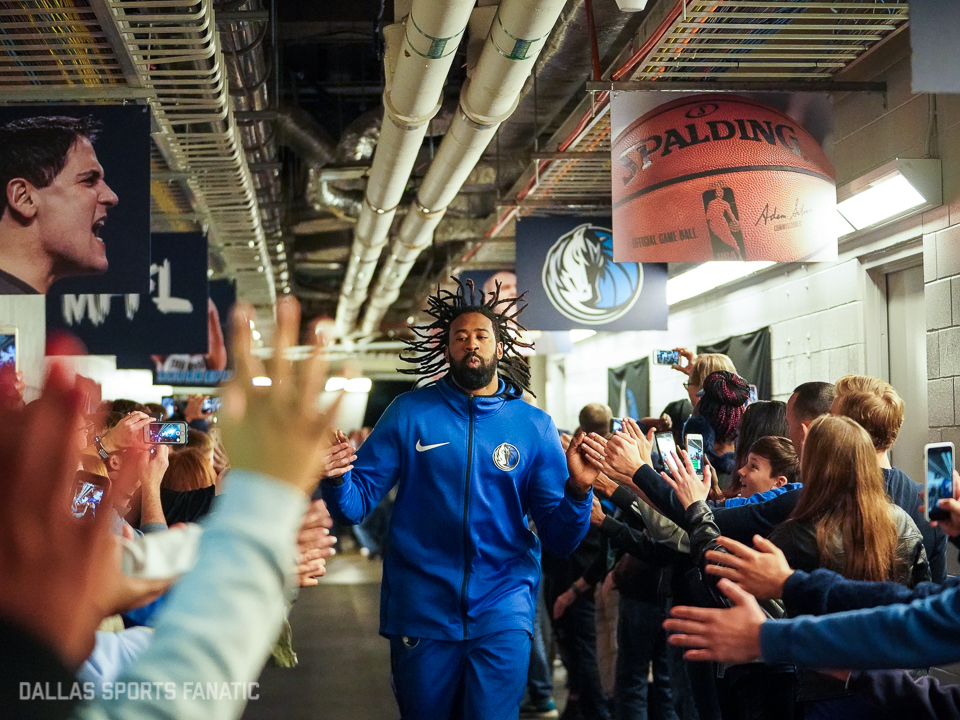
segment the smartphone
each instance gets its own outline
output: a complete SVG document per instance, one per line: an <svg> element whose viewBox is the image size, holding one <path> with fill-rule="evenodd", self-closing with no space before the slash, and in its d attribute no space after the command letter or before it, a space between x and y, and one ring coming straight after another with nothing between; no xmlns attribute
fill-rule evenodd
<svg viewBox="0 0 960 720"><path fill-rule="evenodd" d="M943 510L936 505L939 499L953 498L954 443L948 442L927 444L924 449L925 457L925 477L923 507L926 520L942 520L949 518L949 512Z"/></svg>
<svg viewBox="0 0 960 720"><path fill-rule="evenodd" d="M161 403L166 411L167 414L166 417L169 418L173 416L175 412L175 402L172 396L163 396L161 399Z"/></svg>
<svg viewBox="0 0 960 720"><path fill-rule="evenodd" d="M18 334L18 330L17 326L9 325L0 325L0 366L12 366L14 371L19 371Z"/></svg>
<svg viewBox="0 0 960 720"><path fill-rule="evenodd" d="M86 471L77 471L76 476L77 485L71 508L73 515L78 518L95 518L109 484L109 479Z"/></svg>
<svg viewBox="0 0 960 720"><path fill-rule="evenodd" d="M654 365L666 365L668 366L679 365L680 361L680 353L676 350L654 350L652 353L652 360Z"/></svg>
<svg viewBox="0 0 960 720"><path fill-rule="evenodd" d="M703 468L703 455L704 451L702 434L687 434L686 441L686 450L694 471L697 476L702 477L704 473Z"/></svg>
<svg viewBox="0 0 960 720"><path fill-rule="evenodd" d="M655 443L662 462L665 468L669 471L669 465L667 460L668 454L673 453L679 461L679 454L674 437L672 432L655 433Z"/></svg>
<svg viewBox="0 0 960 720"><path fill-rule="evenodd" d="M222 403L222 399L217 397L207 397L203 400L202 407L202 411L205 413L216 413L221 407Z"/></svg>
<svg viewBox="0 0 960 720"><path fill-rule="evenodd" d="M145 442L153 444L160 444L183 445L187 444L188 428L186 422L176 421L169 421L167 422L152 422L145 426L143 432L143 438Z"/></svg>
<svg viewBox="0 0 960 720"><path fill-rule="evenodd" d="M757 386L753 384L748 385L749 390L749 394L747 404L748 405L758 401L758 390Z"/></svg>
<svg viewBox="0 0 960 720"><path fill-rule="evenodd" d="M611 432L615 433L623 430L623 418L612 418L611 423Z"/></svg>

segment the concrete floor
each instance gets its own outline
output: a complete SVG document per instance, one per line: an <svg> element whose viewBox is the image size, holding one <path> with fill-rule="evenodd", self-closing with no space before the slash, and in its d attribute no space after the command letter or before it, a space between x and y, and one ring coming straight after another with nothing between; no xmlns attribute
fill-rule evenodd
<svg viewBox="0 0 960 720"><path fill-rule="evenodd" d="M369 561L355 553L332 558L328 563L328 574L317 587L304 590L295 604L290 618L293 631L293 644L299 658L299 666L291 669L267 667L260 678L260 699L249 703L243 717L247 720L397 720L399 716L390 685L389 649L387 641L377 634L379 615L380 563Z"/></svg>

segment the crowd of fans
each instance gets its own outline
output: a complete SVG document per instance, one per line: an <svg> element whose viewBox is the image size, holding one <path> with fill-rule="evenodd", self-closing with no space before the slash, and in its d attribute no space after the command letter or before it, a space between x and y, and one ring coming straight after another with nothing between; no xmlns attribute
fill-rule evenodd
<svg viewBox="0 0 960 720"><path fill-rule="evenodd" d="M930 665L960 661L960 621L956 580L946 576L947 539L960 536L960 501L940 500L950 519L928 523L920 506L922 487L888 461L905 415L903 401L886 381L858 375L799 385L787 401L749 401L749 387L727 356L681 352L689 400L669 404L659 418L615 419L601 403L582 408L577 431L562 438L565 450L597 469L590 530L571 556L561 557L545 551L523 717L558 717L552 673L554 648L567 672L567 720L960 717L960 693L925 676ZM166 412L126 400L103 402L61 366L52 366L41 399L24 406L12 381L0 395L0 461L6 501L0 505L0 676L3 717L136 718L140 717L237 718L265 661L294 664L287 614L299 588L317 585L336 541L323 500L311 500L320 477L347 473L369 428L349 437L334 429L334 408L321 413L313 401L323 386L318 352L302 363L287 361L284 350L297 342L299 311L294 301L279 303L276 357L265 369L250 353L249 314L241 308L233 325L238 378L224 390L225 405L214 428L195 395L182 412L191 429L184 447L147 443L143 427ZM373 556L389 552L390 497L356 534ZM704 462L699 473L684 449L661 456L653 440L656 431L671 431L679 449L691 433L703 438Z"/></svg>
<svg viewBox="0 0 960 720"><path fill-rule="evenodd" d="M703 436L706 461L699 475L685 450L661 458L652 437L657 430L676 429L666 415L637 422L624 417L622 430L614 433L609 407L589 404L580 414L580 429L588 433L583 450L603 471L596 482L591 531L573 556L559 562L544 554L545 587L559 654L566 668L569 697L562 717L571 719L698 718L960 718L960 691L926 676L929 665L960 660L957 619L946 570L946 538L960 536L960 502L940 500L951 520L927 522L922 509L922 486L890 464L889 454L904 421L904 403L892 386L875 378L850 374L836 381L799 384L787 401L748 402L748 386L726 356L682 353L692 410L675 440L680 448L687 433ZM557 717L556 704L530 685L524 710L527 717ZM619 623L605 627L593 605L612 588L618 591ZM614 683L602 683L604 632L616 646ZM888 649L884 658L861 651L834 652L863 642L853 627ZM875 629L854 610L909 601L877 612ZM920 628L932 637L925 652L918 640L907 644L905 636ZM835 614L819 623L794 616ZM569 649L577 636L576 657ZM895 650L902 643L915 649Z"/></svg>

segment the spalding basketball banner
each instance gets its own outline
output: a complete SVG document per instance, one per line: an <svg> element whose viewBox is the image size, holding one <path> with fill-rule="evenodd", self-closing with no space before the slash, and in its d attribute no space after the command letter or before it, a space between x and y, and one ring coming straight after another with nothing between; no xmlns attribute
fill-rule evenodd
<svg viewBox="0 0 960 720"><path fill-rule="evenodd" d="M634 330L667 330L666 265L613 262L613 237L609 218L569 217L533 217L518 219L516 225L516 250L517 290L527 293L528 306L520 320L530 330L557 331L584 328L615 331Z"/></svg>
<svg viewBox="0 0 960 720"><path fill-rule="evenodd" d="M671 93L633 92L615 94L612 109L612 180L614 255L616 262L701 262L713 260L824 261L837 259L835 171L821 144L829 134L830 112L826 96L809 93L752 95L717 94L676 96Z"/></svg>

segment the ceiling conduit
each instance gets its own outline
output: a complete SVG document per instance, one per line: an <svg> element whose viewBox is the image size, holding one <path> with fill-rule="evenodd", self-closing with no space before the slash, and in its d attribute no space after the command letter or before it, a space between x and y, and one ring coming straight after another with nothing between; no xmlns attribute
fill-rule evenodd
<svg viewBox="0 0 960 720"><path fill-rule="evenodd" d="M361 329L361 335L370 336L376 332L385 313L398 297L400 288L419 254L431 243L435 229L502 123L515 109L524 85L564 5L564 0L503 0L499 6L477 64L461 92L460 109L443 141L422 183L412 209L405 217L369 302Z"/></svg>
<svg viewBox="0 0 960 720"><path fill-rule="evenodd" d="M391 225L431 120L440 108L444 83L470 16L475 0L454 0L440 3L433 0L415 0L402 25L396 24L383 30L388 49L385 55L386 85L383 97L385 113L364 199L355 231L350 257L337 308L335 331L340 336L348 334L354 326L382 250L387 243ZM402 44L397 48L396 38L402 30L404 34Z"/></svg>

